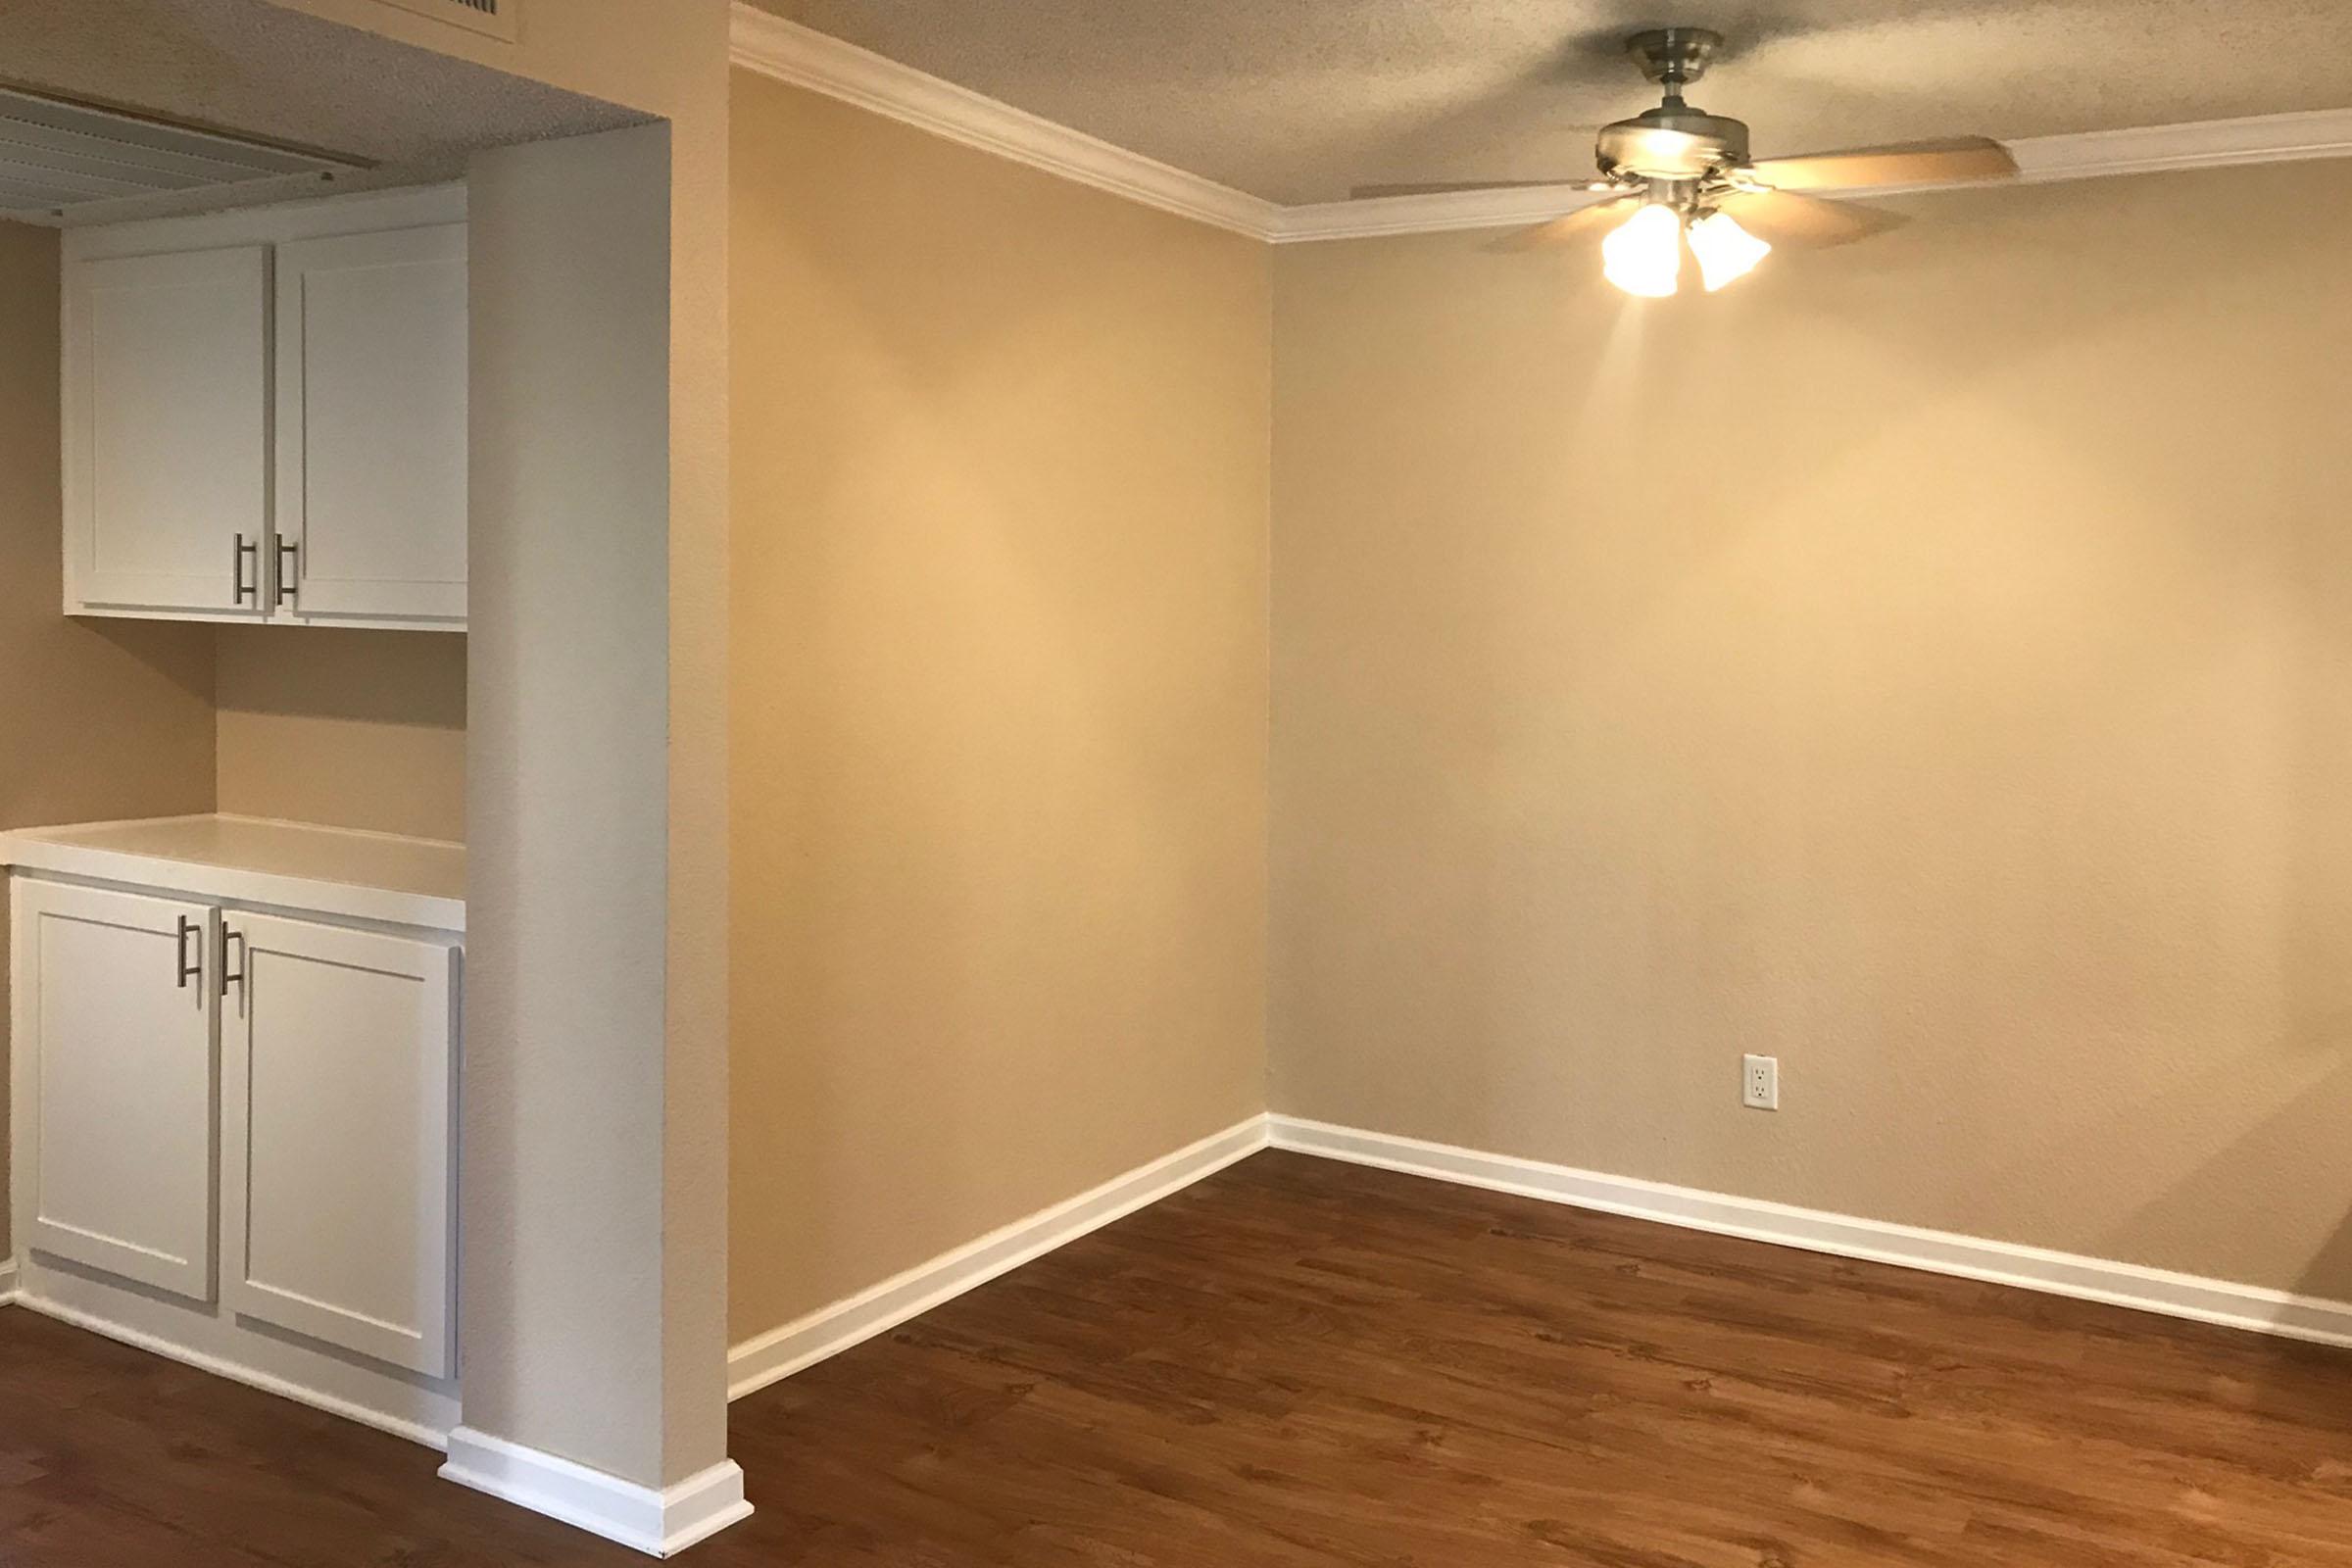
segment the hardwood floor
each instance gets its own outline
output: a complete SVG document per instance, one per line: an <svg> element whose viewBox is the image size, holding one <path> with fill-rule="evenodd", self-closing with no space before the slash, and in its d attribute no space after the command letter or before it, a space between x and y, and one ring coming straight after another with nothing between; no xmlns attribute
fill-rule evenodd
<svg viewBox="0 0 2352 1568"><path fill-rule="evenodd" d="M733 1446L760 1512L685 1559L717 1568L758 1564L1132 1568L1330 1564L1749 1568L1835 1564L2352 1565L2352 1354L1647 1224L1285 1154L1264 1153L734 1407ZM19 1311L0 1313L0 1564L442 1568L641 1562L635 1555L437 1481L426 1451Z"/></svg>

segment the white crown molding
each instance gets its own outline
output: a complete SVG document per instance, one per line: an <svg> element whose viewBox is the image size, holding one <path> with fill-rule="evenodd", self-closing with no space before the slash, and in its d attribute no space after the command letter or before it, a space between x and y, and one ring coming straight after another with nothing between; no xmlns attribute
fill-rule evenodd
<svg viewBox="0 0 2352 1568"><path fill-rule="evenodd" d="M751 1514L740 1468L728 1459L664 1490L644 1487L547 1452L460 1426L448 1435L448 1459L439 1472L441 1477L659 1557L671 1556Z"/></svg>
<svg viewBox="0 0 2352 1568"><path fill-rule="evenodd" d="M875 1336L1045 1253L1165 1197L1264 1148L1267 1140L1266 1117L1261 1113L929 1260L870 1288L736 1346L729 1353L729 1396L736 1399Z"/></svg>
<svg viewBox="0 0 2352 1568"><path fill-rule="evenodd" d="M2352 109L2302 112L2022 139L2009 143L2027 182L2035 182L2254 164L2303 161L2352 155Z"/></svg>
<svg viewBox="0 0 2352 1568"><path fill-rule="evenodd" d="M1095 138L736 0L731 15L731 59L736 66L831 96L945 137L1162 210L1262 240L1272 235L1277 205Z"/></svg>
<svg viewBox="0 0 2352 1568"><path fill-rule="evenodd" d="M1283 206L1118 147L735 0L730 38L734 65L852 103L942 136L1145 204L1269 242L1286 243L1491 228L1543 221L1599 199L1578 183ZM2026 138L2008 142L2027 183L2352 156L2352 110L2321 110L2226 120ZM1858 200L1962 186L1886 186L1839 193Z"/></svg>
<svg viewBox="0 0 2352 1568"><path fill-rule="evenodd" d="M2338 1347L2352 1347L2352 1304L2115 1261L1646 1181L1276 1114L1270 1117L1272 1147L1729 1236L2095 1301L2165 1315Z"/></svg>

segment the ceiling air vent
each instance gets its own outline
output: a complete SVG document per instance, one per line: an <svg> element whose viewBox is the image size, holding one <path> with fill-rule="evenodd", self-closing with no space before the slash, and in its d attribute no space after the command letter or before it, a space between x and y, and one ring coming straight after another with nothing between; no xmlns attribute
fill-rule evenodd
<svg viewBox="0 0 2352 1568"><path fill-rule="evenodd" d="M376 0L380 4L435 18L467 29L512 42L517 37L519 0Z"/></svg>
<svg viewBox="0 0 2352 1568"><path fill-rule="evenodd" d="M126 113L0 87L0 217L48 222L81 206L310 173L326 173L368 167L361 162L241 139Z"/></svg>

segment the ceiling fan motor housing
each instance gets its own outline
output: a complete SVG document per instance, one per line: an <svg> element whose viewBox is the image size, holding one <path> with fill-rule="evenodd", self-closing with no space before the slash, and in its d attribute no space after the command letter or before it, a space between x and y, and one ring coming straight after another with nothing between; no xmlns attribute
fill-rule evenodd
<svg viewBox="0 0 2352 1568"><path fill-rule="evenodd" d="M1597 135L1596 156L1599 171L1608 178L1634 174L1662 179L1694 179L1748 164L1748 126L1738 120L1711 115L1673 101L1632 119L1604 125Z"/></svg>
<svg viewBox="0 0 2352 1568"><path fill-rule="evenodd" d="M1701 77L1724 44L1722 35L1705 28L1680 26L1651 29L1635 34L1626 40L1626 50L1647 78L1662 85L1665 101L1636 118L1604 125L1597 136L1596 157L1601 173L1612 180L1637 175L1667 181L1696 180L1748 163L1748 130L1744 122L1696 110L1684 102L1684 88Z"/></svg>

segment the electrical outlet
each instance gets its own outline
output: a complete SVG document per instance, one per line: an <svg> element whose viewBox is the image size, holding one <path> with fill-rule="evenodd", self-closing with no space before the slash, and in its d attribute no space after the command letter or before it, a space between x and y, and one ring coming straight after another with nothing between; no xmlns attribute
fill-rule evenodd
<svg viewBox="0 0 2352 1568"><path fill-rule="evenodd" d="M1742 1103L1748 1107L1776 1111L1779 1107L1778 1057L1746 1054L1743 1057Z"/></svg>

